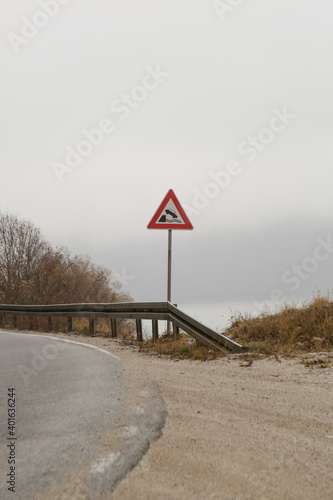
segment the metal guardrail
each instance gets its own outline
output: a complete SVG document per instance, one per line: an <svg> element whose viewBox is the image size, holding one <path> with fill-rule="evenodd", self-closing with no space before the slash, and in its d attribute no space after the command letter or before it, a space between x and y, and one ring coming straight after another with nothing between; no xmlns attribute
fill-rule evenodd
<svg viewBox="0 0 333 500"><path fill-rule="evenodd" d="M0 304L0 323L3 324L3 315L12 315L16 322L18 316L44 316L48 317L50 330L52 325L52 317L68 317L68 330L72 331L72 317L88 317L90 322L90 330L94 332L94 319L99 318L106 317L111 319L111 333L112 337L117 337L117 319L136 319L137 339L142 341L142 320L152 320L153 340L157 340L158 336L158 320L165 320L170 321L173 325L173 332L176 337L180 329L193 337L197 342L209 347L224 348L234 352L243 352L248 350L248 348L237 343L222 334L218 333L199 322L180 310L175 306L168 302L134 302L132 303L110 303L106 304L100 303L67 304L47 305L6 305Z"/></svg>

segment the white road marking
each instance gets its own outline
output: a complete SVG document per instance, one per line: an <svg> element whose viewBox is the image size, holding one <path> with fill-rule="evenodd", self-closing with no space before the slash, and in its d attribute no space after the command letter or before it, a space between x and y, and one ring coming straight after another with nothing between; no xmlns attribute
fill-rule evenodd
<svg viewBox="0 0 333 500"><path fill-rule="evenodd" d="M25 333L1 331L4 333L14 335L28 335L38 337L46 338L58 341L61 341L74 344L83 346L97 350L107 354L119 360L120 358L109 352L105 350L93 345L75 341L66 339L53 337L44 335L40 335L31 333Z"/></svg>

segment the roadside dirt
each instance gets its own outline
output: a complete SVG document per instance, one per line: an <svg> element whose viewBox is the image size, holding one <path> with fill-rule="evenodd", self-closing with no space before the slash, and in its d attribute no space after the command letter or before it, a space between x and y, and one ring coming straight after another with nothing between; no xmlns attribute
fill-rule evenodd
<svg viewBox="0 0 333 500"><path fill-rule="evenodd" d="M50 334L55 336L95 345L118 356L124 368L123 376L128 386L128 407L137 408L139 389L150 383L158 383L168 412L162 436L152 444L139 463L116 487L107 500L205 499L238 500L299 500L314 499L329 500L333 499L333 372L332 368L305 367L300 358L286 359L272 357L254 361L248 366L237 354L210 362L192 361L177 361L140 354L134 347L125 347L116 340L94 337Z"/></svg>

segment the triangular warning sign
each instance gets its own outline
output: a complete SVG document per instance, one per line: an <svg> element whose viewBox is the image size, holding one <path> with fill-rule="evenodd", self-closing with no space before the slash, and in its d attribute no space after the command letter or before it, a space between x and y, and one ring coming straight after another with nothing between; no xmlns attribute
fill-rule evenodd
<svg viewBox="0 0 333 500"><path fill-rule="evenodd" d="M177 198L172 189L170 189L150 222L147 227L150 229L183 229L192 230L193 227L180 203Z"/></svg>

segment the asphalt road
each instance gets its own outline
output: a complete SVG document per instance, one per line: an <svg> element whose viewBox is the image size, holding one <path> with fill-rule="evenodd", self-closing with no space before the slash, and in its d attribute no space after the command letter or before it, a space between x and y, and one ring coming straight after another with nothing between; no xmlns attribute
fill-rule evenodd
<svg viewBox="0 0 333 500"><path fill-rule="evenodd" d="M144 421L137 438L127 450L127 457L111 452L104 461L90 468L103 446L102 433L117 421L121 421L125 389L121 376L122 368L118 359L108 353L82 345L39 336L0 332L0 499L14 498L27 500L37 498L46 490L62 482L73 471L85 469L92 472L85 482L88 489L94 488L93 473L101 479L103 473L109 475L103 486L105 494L135 465L149 446L149 433L153 433L153 438L158 438L165 419L164 402L155 394L157 406L161 410L152 418ZM15 429L7 426L9 417L15 419ZM15 396L7 394L9 388L15 389ZM84 497L90 499L90 493L86 490ZM15 494L7 489L13 485ZM99 478L100 488L103 481Z"/></svg>

